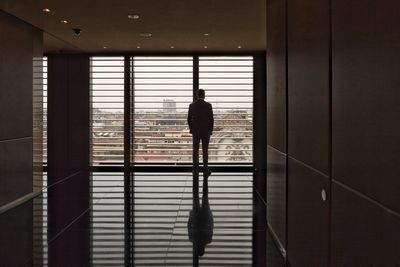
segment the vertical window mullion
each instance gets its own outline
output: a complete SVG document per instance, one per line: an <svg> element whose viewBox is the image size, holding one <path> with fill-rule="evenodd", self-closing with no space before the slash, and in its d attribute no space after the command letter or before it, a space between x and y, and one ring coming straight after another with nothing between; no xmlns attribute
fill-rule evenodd
<svg viewBox="0 0 400 267"><path fill-rule="evenodd" d="M129 56L125 56L124 61L124 220L125 228L124 226L125 238L125 266L131 266L131 223L130 225L131 217L131 207L130 203L131 193L130 179L131 147L130 133L131 127L131 118L130 114L131 102L131 94L130 85L131 81L130 68L130 60Z"/></svg>

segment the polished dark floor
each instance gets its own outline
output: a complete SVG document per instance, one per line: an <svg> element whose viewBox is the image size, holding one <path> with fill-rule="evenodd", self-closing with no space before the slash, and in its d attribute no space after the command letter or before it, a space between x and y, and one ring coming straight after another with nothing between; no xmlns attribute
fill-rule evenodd
<svg viewBox="0 0 400 267"><path fill-rule="evenodd" d="M135 178L133 238L134 242L133 257L135 266L193 266L194 257L200 244L206 242L203 256L198 256L199 266L252 266L252 175L247 173L243 174L230 174L224 173L214 174L209 178L208 187L208 197L203 194L204 182L201 174L198 183L198 194L193 194L193 177L191 173L136 173ZM122 266L124 262L124 233L123 210L123 177L114 174L104 173L94 173L93 182L92 244L92 259L93 266ZM208 215L204 216L204 206L207 197L209 204ZM101 185L109 184L109 187L98 187ZM208 240L199 240L206 236Z"/></svg>
<svg viewBox="0 0 400 267"><path fill-rule="evenodd" d="M132 201L132 220L130 230L126 230L124 222L124 177L122 173L104 173L98 172L91 175L90 203L88 212L90 219L89 227L90 243L86 249L89 254L91 266L125 266L126 254L125 238L127 234L132 236L131 258L133 266L253 266L253 252L254 248L253 235L257 230L253 225L253 173L213 173L206 182L201 175L193 177L192 173L135 173L134 178L134 197ZM62 244L63 236L72 234L69 230L75 221L59 231L52 240L48 240L47 190L43 194L32 201L1 215L0 223L10 222L7 227L19 232L19 240L29 240L29 227L17 224L11 225L12 221L29 220L33 225L33 254L32 259L27 258L27 262L33 262L33 266L48 266L48 256L52 257L52 247L62 245L65 253L74 253L72 245Z"/></svg>
<svg viewBox="0 0 400 267"><path fill-rule="evenodd" d="M133 258L134 266L252 266L252 234L253 204L252 173L213 173L205 184L202 175L193 177L192 173L135 173L134 178L133 224ZM124 178L122 173L99 173L92 173L91 179L90 242L90 254L92 266L124 266L125 255L124 200ZM36 246L43 245L43 266L47 263L48 251L51 251L51 241L48 249L46 238L46 199L40 201L36 200L35 210L40 211L42 207L45 213L37 213L37 222L42 218L43 223L36 226L37 235L43 233L44 241ZM208 194L203 194L205 189L208 189ZM39 229L42 224L44 229Z"/></svg>

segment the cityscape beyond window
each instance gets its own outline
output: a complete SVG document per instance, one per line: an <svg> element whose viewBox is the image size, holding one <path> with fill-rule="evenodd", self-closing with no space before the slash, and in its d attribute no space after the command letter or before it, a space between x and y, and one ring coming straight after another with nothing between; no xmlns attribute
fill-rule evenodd
<svg viewBox="0 0 400 267"><path fill-rule="evenodd" d="M226 57L199 57L198 61L199 67L194 69L194 58L173 56L165 57L130 57L130 89L131 109L130 113L131 127L130 133L132 142L131 151L131 161L136 164L154 163L165 164L189 164L192 160L192 138L187 126L187 110L194 97L194 77L198 77L199 87L206 90L206 100L213 105L215 121L214 131L210 141L209 163L252 164L253 136L253 57L236 56ZM123 57L91 57L92 141L92 165L123 164L124 156L124 112L125 63ZM198 69L198 75L194 75L193 70Z"/></svg>

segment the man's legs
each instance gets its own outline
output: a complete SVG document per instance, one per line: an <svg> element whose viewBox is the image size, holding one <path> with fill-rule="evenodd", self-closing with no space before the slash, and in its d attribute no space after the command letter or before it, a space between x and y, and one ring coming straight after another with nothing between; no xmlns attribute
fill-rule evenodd
<svg viewBox="0 0 400 267"><path fill-rule="evenodd" d="M193 136L193 155L192 153L193 159L193 171L197 173L198 173L199 165L199 148L200 138L196 136Z"/></svg>
<svg viewBox="0 0 400 267"><path fill-rule="evenodd" d="M206 136L201 138L202 144L203 157L203 161L204 171L203 169L204 176L205 178L209 178L208 177L211 173L208 168L208 150L210 138L210 136Z"/></svg>

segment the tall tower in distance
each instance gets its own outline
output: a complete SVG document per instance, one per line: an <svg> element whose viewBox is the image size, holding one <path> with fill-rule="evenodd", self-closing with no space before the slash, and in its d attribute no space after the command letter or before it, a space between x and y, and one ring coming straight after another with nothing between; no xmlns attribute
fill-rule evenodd
<svg viewBox="0 0 400 267"><path fill-rule="evenodd" d="M163 112L164 114L171 113L175 113L176 111L176 102L174 100L168 99L164 99L163 102Z"/></svg>

